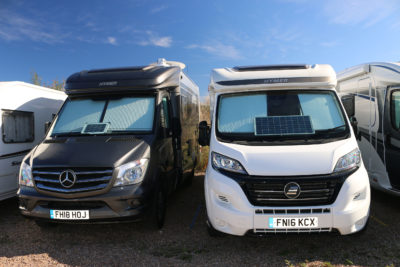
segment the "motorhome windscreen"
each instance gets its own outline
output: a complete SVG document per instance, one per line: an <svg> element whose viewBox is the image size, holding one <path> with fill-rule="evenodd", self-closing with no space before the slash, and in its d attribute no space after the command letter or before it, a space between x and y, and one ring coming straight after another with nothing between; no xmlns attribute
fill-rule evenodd
<svg viewBox="0 0 400 267"><path fill-rule="evenodd" d="M95 99L91 98L75 99L71 99L66 102L58 116L57 120L50 136L69 134L81 134L83 128L91 124L97 124L102 123L109 125L105 134L138 132L148 132L152 131L154 118L155 106L155 97L151 96L147 97L127 97L107 99Z"/></svg>
<svg viewBox="0 0 400 267"><path fill-rule="evenodd" d="M393 125L398 131L400 128L400 91L394 91L392 94L392 117Z"/></svg>
<svg viewBox="0 0 400 267"><path fill-rule="evenodd" d="M277 91L268 91L253 93L241 93L221 95L218 100L217 117L217 135L236 140L247 140L280 137L291 137L299 139L304 138L323 138L338 137L338 135L348 134L349 130L337 98L333 91L326 90L281 90ZM289 129L283 129L291 121ZM257 122L261 124L257 130ZM268 126L275 127L274 129L269 129ZM276 124L272 125L275 120Z"/></svg>

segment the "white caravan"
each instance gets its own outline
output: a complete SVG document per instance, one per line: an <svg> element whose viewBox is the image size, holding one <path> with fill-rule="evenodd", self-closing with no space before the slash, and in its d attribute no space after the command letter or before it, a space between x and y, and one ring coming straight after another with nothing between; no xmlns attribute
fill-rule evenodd
<svg viewBox="0 0 400 267"><path fill-rule="evenodd" d="M369 175L371 186L377 189L400 196L400 63L394 63L376 62L358 65L338 73L338 90L350 119L357 122L357 137L363 160Z"/></svg>
<svg viewBox="0 0 400 267"><path fill-rule="evenodd" d="M343 235L354 233L364 229L368 220L370 203L370 190L368 176L363 164L352 128L335 90L336 76L332 67L328 65L278 65L213 69L209 89L212 109L211 130L201 121L199 136L202 145L210 144L210 157L205 176L205 193L209 230L210 234L222 232L234 235L280 233L324 232L337 231Z"/></svg>
<svg viewBox="0 0 400 267"><path fill-rule="evenodd" d="M2 137L0 140L0 200L15 196L18 188L18 175L19 167L24 156L36 145L42 140L45 134L45 123L52 120L52 115L57 113L67 95L62 92L22 82L0 82L0 130Z"/></svg>

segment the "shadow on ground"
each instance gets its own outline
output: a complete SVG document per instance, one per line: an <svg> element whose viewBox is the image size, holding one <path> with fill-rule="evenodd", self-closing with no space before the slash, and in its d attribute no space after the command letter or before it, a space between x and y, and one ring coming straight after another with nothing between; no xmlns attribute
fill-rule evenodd
<svg viewBox="0 0 400 267"><path fill-rule="evenodd" d="M212 238L207 235L205 221L206 217L203 193L203 175L197 175L192 186L180 190L170 197L166 223L162 231L155 231L143 223L103 224L105 225L60 225L54 228L40 229L34 222L19 215L17 201L13 199L0 202L0 265L13 264L62 264L83 266L88 265L109 265L114 266L138 264L167 265L180 265L184 264L205 265L266 265L273 266L310 264L315 265L381 265L400 264L399 222L400 216L400 199L373 191L369 229L361 236L340 236L335 234L273 235L261 238L225 236L218 238Z"/></svg>

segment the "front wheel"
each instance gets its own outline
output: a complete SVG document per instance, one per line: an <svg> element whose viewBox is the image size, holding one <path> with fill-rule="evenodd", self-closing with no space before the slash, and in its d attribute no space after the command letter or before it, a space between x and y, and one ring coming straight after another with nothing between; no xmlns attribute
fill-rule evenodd
<svg viewBox="0 0 400 267"><path fill-rule="evenodd" d="M153 203L153 207L151 217L151 224L157 228L157 229L161 229L164 225L166 213L166 195L165 191L162 187L161 185L157 187L155 194Z"/></svg>

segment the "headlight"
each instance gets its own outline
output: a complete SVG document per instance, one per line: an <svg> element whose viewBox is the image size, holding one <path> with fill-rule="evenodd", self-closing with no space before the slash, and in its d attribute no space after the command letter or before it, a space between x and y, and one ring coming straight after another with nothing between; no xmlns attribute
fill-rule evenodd
<svg viewBox="0 0 400 267"><path fill-rule="evenodd" d="M334 172L336 172L353 168L353 167L360 166L361 161L361 157L360 150L357 148L345 155L340 158L339 159L335 167Z"/></svg>
<svg viewBox="0 0 400 267"><path fill-rule="evenodd" d="M247 173L240 163L239 161L214 152L212 152L212 166L216 169L223 169L228 171L240 173L245 174Z"/></svg>
<svg viewBox="0 0 400 267"><path fill-rule="evenodd" d="M114 187L118 186L122 186L140 183L143 179L146 172L147 167L148 163L148 159L142 159L140 160L134 161L120 166L119 169L117 178L114 184Z"/></svg>
<svg viewBox="0 0 400 267"><path fill-rule="evenodd" d="M19 184L25 186L33 187L34 186L32 176L32 171L30 166L24 162L21 165L20 169L19 178Z"/></svg>

